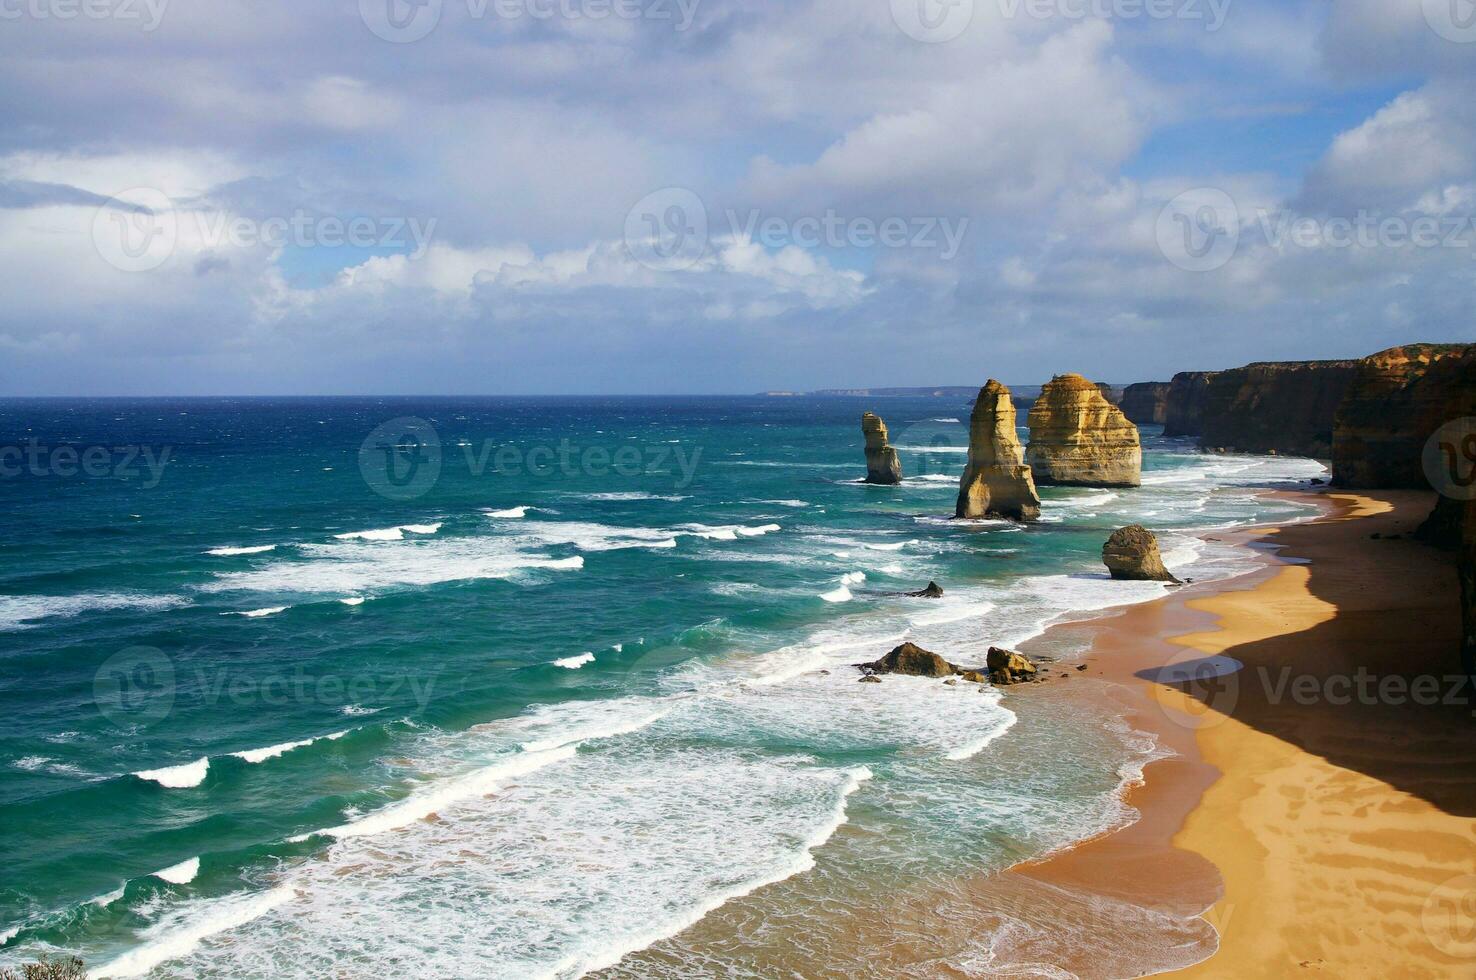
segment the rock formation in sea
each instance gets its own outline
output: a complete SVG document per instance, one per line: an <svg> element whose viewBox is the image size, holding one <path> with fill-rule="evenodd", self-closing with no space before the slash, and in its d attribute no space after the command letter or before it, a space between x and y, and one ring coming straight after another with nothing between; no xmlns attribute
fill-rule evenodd
<svg viewBox="0 0 1476 980"><path fill-rule="evenodd" d="M1326 459L1331 457L1334 423L1338 409L1361 366L1358 360L1263 362L1212 374L1207 380L1203 401L1200 444L1207 449L1254 453L1274 453Z"/></svg>
<svg viewBox="0 0 1476 980"><path fill-rule="evenodd" d="M1364 359L1338 411L1333 438L1333 485L1356 488L1428 488L1422 456L1430 436L1449 421L1471 415L1459 398L1476 357L1476 345L1416 344L1389 349Z"/></svg>
<svg viewBox="0 0 1476 980"><path fill-rule="evenodd" d="M1009 389L992 378L979 392L970 418L970 437L966 470L961 480L956 506L956 518L1002 517L1010 520L1029 521L1039 517L1040 501L1030 467L1023 463L1023 455L1016 429L1016 413Z"/></svg>
<svg viewBox="0 0 1476 980"><path fill-rule="evenodd" d="M1171 437L1199 436L1202 432L1204 400L1208 385L1215 372L1181 372L1173 377L1170 383L1165 405L1164 436Z"/></svg>
<svg viewBox="0 0 1476 980"><path fill-rule="evenodd" d="M922 590L918 591L904 593L907 597L936 599L944 597L944 590L934 581L929 581L927 587Z"/></svg>
<svg viewBox="0 0 1476 980"><path fill-rule="evenodd" d="M868 412L862 416L862 429L865 439L864 451L867 465L866 483L883 485L896 485L902 481L902 470L897 451L888 444L888 430L883 420L875 414Z"/></svg>
<svg viewBox="0 0 1476 980"><path fill-rule="evenodd" d="M1119 406L1128 419L1136 424L1164 424L1167 418L1168 398L1171 383L1163 382L1144 382L1128 385L1124 390Z"/></svg>
<svg viewBox="0 0 1476 980"><path fill-rule="evenodd" d="M966 681L983 684L990 676L985 671L961 667L950 663L940 656L907 641L876 662L853 665L863 672L863 680L889 674L938 678L949 678L958 677ZM1030 665L1031 673L1036 668ZM991 650L991 659L995 651Z"/></svg>
<svg viewBox="0 0 1476 980"><path fill-rule="evenodd" d="M1102 557L1113 579L1122 580L1180 582L1163 565L1156 536L1142 525L1130 525L1114 532L1103 546Z"/></svg>
<svg viewBox="0 0 1476 980"><path fill-rule="evenodd" d="M1138 430L1125 415L1102 396L1098 386L1076 373L1057 376L1044 387L1029 414L1030 441L1025 456L1038 484L1093 486L1139 486L1142 455Z"/></svg>
<svg viewBox="0 0 1476 980"><path fill-rule="evenodd" d="M1027 658L1018 652L1001 648L990 647L987 654L987 666L990 680L997 686L1029 682L1035 679L1038 671L1035 665Z"/></svg>
<svg viewBox="0 0 1476 980"><path fill-rule="evenodd" d="M958 674L961 670L940 656L907 641L895 648L884 657L872 663L856 665L865 672L875 674L897 674L941 678Z"/></svg>

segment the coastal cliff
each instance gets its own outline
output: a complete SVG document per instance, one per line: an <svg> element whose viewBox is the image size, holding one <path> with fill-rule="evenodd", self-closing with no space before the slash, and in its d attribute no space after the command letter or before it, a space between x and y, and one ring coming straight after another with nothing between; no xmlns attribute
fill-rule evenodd
<svg viewBox="0 0 1476 980"><path fill-rule="evenodd" d="M896 485L902 481L902 471L897 452L888 442L888 430L883 420L875 414L868 412L862 416L862 429L865 440L864 452L867 465L866 483L882 485Z"/></svg>
<svg viewBox="0 0 1476 980"><path fill-rule="evenodd" d="M1145 382L1128 385L1124 390L1119 406L1128 419L1136 424L1165 424L1168 408L1168 396L1171 385L1165 382Z"/></svg>
<svg viewBox="0 0 1476 980"><path fill-rule="evenodd" d="M1064 374L1047 383L1029 413L1030 442L1026 450L1026 460L1040 484L1103 486L1136 486L1140 484L1141 450L1138 430L1117 407L1106 400L1097 386L1078 374Z"/></svg>
<svg viewBox="0 0 1476 980"><path fill-rule="evenodd" d="M1014 520L1035 520L1040 514L1040 501L1030 467L1023 464L1021 447L1017 435L1017 417L1009 388L992 379L979 391L971 416L967 465L961 481L956 506L956 518L1003 517Z"/></svg>
<svg viewBox="0 0 1476 980"><path fill-rule="evenodd" d="M1430 485L1422 467L1422 453L1431 435L1447 422L1470 415L1472 406L1460 404L1459 392L1470 385L1470 367L1476 360L1476 345L1416 344L1392 348L1364 359L1337 415L1333 443L1333 484L1338 486L1362 488L1421 488Z"/></svg>
<svg viewBox="0 0 1476 980"><path fill-rule="evenodd" d="M1327 459L1331 454L1336 413L1361 366L1358 360L1296 362L1262 362L1208 375L1203 396L1201 443L1206 448L1252 453L1275 453Z"/></svg>
<svg viewBox="0 0 1476 980"><path fill-rule="evenodd" d="M1164 435L1170 437L1196 436L1201 435L1205 394L1210 380L1216 372L1181 372L1171 380L1165 402Z"/></svg>

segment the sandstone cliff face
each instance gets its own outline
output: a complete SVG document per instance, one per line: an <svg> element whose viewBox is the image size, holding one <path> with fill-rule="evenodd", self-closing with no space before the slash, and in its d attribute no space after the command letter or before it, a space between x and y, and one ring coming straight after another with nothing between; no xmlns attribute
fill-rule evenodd
<svg viewBox="0 0 1476 980"><path fill-rule="evenodd" d="M1138 430L1117 407L1108 403L1096 385L1077 374L1059 375L1046 385L1029 414L1030 441L1025 457L1040 485L1135 486L1140 484L1141 450Z"/></svg>
<svg viewBox="0 0 1476 980"><path fill-rule="evenodd" d="M980 390L971 415L968 460L961 482L956 507L956 518L1002 517L1013 520L1033 520L1039 517L1040 501L1030 467L1022 464L1022 451L1016 431L1016 413L1009 389L992 379Z"/></svg>
<svg viewBox="0 0 1476 980"><path fill-rule="evenodd" d="M1166 424L1170 383L1156 382L1145 382L1128 385L1124 390L1119 406L1128 419L1136 424Z"/></svg>
<svg viewBox="0 0 1476 980"><path fill-rule="evenodd" d="M1175 375L1170 383L1165 406L1164 435L1170 437L1197 436L1202 432L1204 401L1209 382L1216 372L1182 372Z"/></svg>
<svg viewBox="0 0 1476 980"><path fill-rule="evenodd" d="M1430 486L1422 465L1422 454L1429 437L1446 422L1469 416L1474 406L1462 404L1459 391L1470 386L1471 365L1476 359L1476 345L1445 345L1419 344L1393 348L1365 358L1337 414L1333 443L1333 484L1358 488L1420 488Z"/></svg>
<svg viewBox="0 0 1476 980"><path fill-rule="evenodd" d="M1209 378L1204 396L1201 444L1205 447L1251 453L1275 453L1327 459L1331 456L1335 414L1360 367L1359 360L1300 362L1267 362L1216 373Z"/></svg>
<svg viewBox="0 0 1476 980"><path fill-rule="evenodd" d="M866 483L888 485L900 484L902 478L901 464L895 449L888 444L888 430L882 419L868 411L862 418L862 429L865 440L864 452L867 464Z"/></svg>

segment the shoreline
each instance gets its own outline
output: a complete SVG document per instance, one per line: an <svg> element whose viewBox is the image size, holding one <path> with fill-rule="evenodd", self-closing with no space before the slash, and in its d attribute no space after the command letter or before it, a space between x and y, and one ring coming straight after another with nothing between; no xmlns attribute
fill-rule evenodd
<svg viewBox="0 0 1476 980"><path fill-rule="evenodd" d="M1375 705L1371 710L1290 703L1279 674L1327 679L1365 670L1382 676L1398 665L1403 676L1437 676L1459 670L1456 586L1452 563L1439 550L1406 538L1432 507L1433 495L1406 491L1355 494L1321 490L1288 492L1325 510L1313 519L1223 534L1260 554L1265 566L1230 579L1190 586L1155 601L1118 608L1094 620L1061 624L1021 648L1028 655L1056 631L1089 639L1079 675L1103 682L1123 704L1122 718L1174 754L1148 762L1123 798L1140 815L1134 822L1002 873L1003 885L981 890L1008 895L1022 882L1058 890L1089 908L1102 902L1120 902L1208 929L1164 948L1150 971L1197 977L1269 976L1306 968L1341 975L1440 976L1476 962L1459 901L1476 897L1476 880L1458 880L1476 869L1476 746L1469 708ZM1191 679L1215 656L1230 656L1245 666L1233 678ZM1089 941L1077 962L1054 963L1084 976L1104 975ZM1386 780L1400 769L1425 770L1400 789ZM1343 747L1349 741L1367 743L1369 766ZM1431 911L1447 907L1457 911L1430 926ZM1434 743L1450 754L1429 758ZM1370 713L1382 720L1370 735ZM1113 939L1104 919L1102 942ZM1165 677L1163 667L1187 664Z"/></svg>

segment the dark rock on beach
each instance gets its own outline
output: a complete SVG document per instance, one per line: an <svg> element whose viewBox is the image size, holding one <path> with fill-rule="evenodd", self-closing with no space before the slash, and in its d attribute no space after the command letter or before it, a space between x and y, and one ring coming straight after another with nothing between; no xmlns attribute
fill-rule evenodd
<svg viewBox="0 0 1476 980"><path fill-rule="evenodd" d="M1115 531L1103 546L1102 557L1113 578L1118 580L1161 581L1179 584L1179 580L1168 571L1162 562L1156 537L1142 525L1131 525Z"/></svg>
<svg viewBox="0 0 1476 980"><path fill-rule="evenodd" d="M991 681L998 686L1035 681L1038 670L1030 660L1018 652L1000 648L990 647L987 657L987 665Z"/></svg>

